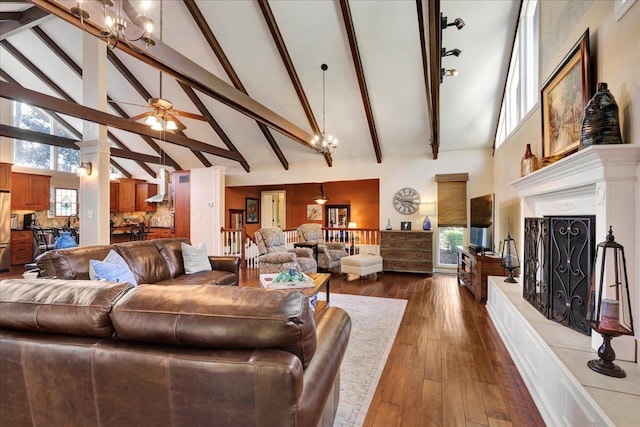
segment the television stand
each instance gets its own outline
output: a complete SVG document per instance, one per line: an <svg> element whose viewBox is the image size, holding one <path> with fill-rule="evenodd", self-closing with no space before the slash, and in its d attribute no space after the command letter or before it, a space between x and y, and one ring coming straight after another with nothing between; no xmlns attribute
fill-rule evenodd
<svg viewBox="0 0 640 427"><path fill-rule="evenodd" d="M467 247L460 247L458 250L458 256L457 275L460 284L466 286L474 296L477 302L486 302L487 298L487 276L507 276L507 272L501 265L501 258L497 255L483 255L472 251Z"/></svg>

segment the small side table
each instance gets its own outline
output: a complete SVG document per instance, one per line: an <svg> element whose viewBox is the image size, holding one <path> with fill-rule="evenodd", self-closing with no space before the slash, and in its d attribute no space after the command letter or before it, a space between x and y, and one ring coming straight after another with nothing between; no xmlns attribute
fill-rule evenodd
<svg viewBox="0 0 640 427"><path fill-rule="evenodd" d="M311 248L313 252L313 256L316 261L317 264L318 260L318 245L317 243L305 242L297 242L299 243L294 243L294 248Z"/></svg>

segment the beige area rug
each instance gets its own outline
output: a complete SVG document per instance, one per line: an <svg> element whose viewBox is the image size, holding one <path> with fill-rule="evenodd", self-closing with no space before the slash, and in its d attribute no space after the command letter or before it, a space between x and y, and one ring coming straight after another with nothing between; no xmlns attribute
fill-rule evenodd
<svg viewBox="0 0 640 427"><path fill-rule="evenodd" d="M394 341L407 304L407 300L336 294L331 293L330 305L340 307L349 313L352 321L352 329L347 349L341 367L341 381L340 400L334 427L348 427L361 426L364 422L370 404Z"/></svg>

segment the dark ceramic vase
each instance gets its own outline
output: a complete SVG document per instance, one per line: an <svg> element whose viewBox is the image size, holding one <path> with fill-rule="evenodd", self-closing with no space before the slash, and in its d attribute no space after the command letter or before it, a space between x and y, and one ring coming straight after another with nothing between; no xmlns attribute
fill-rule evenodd
<svg viewBox="0 0 640 427"><path fill-rule="evenodd" d="M582 125L580 148L585 148L592 145L615 144L622 144L619 122L619 117L618 106L613 96L607 87L607 83L600 82L597 87L597 91L585 108L585 114Z"/></svg>

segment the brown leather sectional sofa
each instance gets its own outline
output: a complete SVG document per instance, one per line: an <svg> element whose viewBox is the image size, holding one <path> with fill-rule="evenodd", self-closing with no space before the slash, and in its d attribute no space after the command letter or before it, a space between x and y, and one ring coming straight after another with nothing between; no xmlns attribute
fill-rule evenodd
<svg viewBox="0 0 640 427"><path fill-rule="evenodd" d="M112 248L119 253L131 269L138 284L201 284L238 285L240 258L235 256L209 256L212 270L189 275L185 274L181 247L181 243L189 243L187 238L170 238L142 241L136 241L107 245L87 246L46 252L37 258L37 266L40 270L40 277L54 277L58 279L79 280L89 280L89 260L103 260Z"/></svg>
<svg viewBox="0 0 640 427"><path fill-rule="evenodd" d="M351 325L347 312L331 306L314 317L302 292L224 286L138 285L82 280L8 279L0 282L0 425L126 426L235 426L282 427L332 426L339 398L339 371L350 333Z"/></svg>

